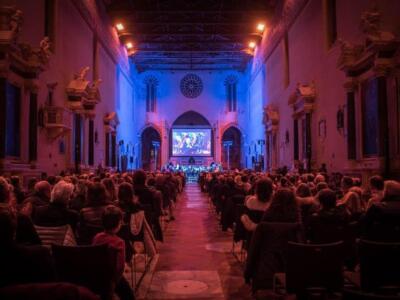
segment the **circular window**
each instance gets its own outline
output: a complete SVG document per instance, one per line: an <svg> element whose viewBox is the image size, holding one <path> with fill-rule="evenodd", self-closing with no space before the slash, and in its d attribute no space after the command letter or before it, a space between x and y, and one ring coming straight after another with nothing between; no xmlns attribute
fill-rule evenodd
<svg viewBox="0 0 400 300"><path fill-rule="evenodd" d="M203 88L203 84L201 79L198 75L194 74L186 74L182 79L180 83L180 88L183 95L188 98L195 98L199 96L202 92Z"/></svg>

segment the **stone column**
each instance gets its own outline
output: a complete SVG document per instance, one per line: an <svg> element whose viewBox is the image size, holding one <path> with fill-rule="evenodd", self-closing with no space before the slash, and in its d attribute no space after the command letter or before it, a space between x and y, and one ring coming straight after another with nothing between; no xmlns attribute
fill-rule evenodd
<svg viewBox="0 0 400 300"><path fill-rule="evenodd" d="M388 109L387 88L386 84L387 82L386 77L382 74L378 74L377 81L378 79L378 103L379 125L379 154L383 157L384 161L384 175L387 176L390 174L390 149L389 130Z"/></svg>
<svg viewBox="0 0 400 300"><path fill-rule="evenodd" d="M347 94L346 93L347 98L346 102L347 108L347 156L349 160L354 160L357 156L357 146L356 123L356 112L355 95L355 91L357 87L357 83L355 79L349 78L347 82L344 84Z"/></svg>
<svg viewBox="0 0 400 300"><path fill-rule="evenodd" d="M310 172L311 170L312 149L311 129L311 112L306 112L305 117L305 121L306 129L305 131L306 135L305 140L306 146L305 144L306 154L306 168L307 172Z"/></svg>
<svg viewBox="0 0 400 300"><path fill-rule="evenodd" d="M293 147L294 145L293 159L294 161L298 161L299 159L299 140L298 123L298 119L294 118L293 121Z"/></svg>
<svg viewBox="0 0 400 300"><path fill-rule="evenodd" d="M88 139L88 164L89 166L93 166L94 164L94 122L93 118L89 118L89 122Z"/></svg>
<svg viewBox="0 0 400 300"><path fill-rule="evenodd" d="M4 159L5 158L6 138L6 79L4 78L0 78L0 160Z"/></svg>

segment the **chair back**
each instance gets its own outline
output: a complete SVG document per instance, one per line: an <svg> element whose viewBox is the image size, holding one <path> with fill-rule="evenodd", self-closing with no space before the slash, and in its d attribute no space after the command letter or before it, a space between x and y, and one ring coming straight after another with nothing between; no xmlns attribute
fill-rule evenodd
<svg viewBox="0 0 400 300"><path fill-rule="evenodd" d="M370 225L366 234L364 238L372 241L389 242L400 242L400 217L397 216L396 218L392 217L383 218L380 220L376 220Z"/></svg>
<svg viewBox="0 0 400 300"><path fill-rule="evenodd" d="M400 295L386 295L370 293L365 292L361 291L346 289L344 289L342 295L342 299L345 300L400 300Z"/></svg>
<svg viewBox="0 0 400 300"><path fill-rule="evenodd" d="M378 292L382 290L395 288L400 290L400 243L387 243L363 240L359 240L360 273L361 286L364 291L376 291Z"/></svg>
<svg viewBox="0 0 400 300"><path fill-rule="evenodd" d="M343 285L343 266L344 262L343 247L343 242L339 242L327 244L322 244L314 245L289 242L288 247L288 251L286 275L286 285L287 291L291 293L302 294L306 293L308 289L317 288L322 288L331 291L337 291L342 289Z"/></svg>
<svg viewBox="0 0 400 300"><path fill-rule="evenodd" d="M345 240L347 229L347 224L341 223L321 223L320 225L314 226L312 232L314 233L310 237L311 242L316 244L335 243L333 242L343 241Z"/></svg>
<svg viewBox="0 0 400 300"><path fill-rule="evenodd" d="M41 240L43 246L50 249L52 244L62 245L67 246L75 246L77 245L75 237L71 227L68 225L54 227L50 227L40 226L35 225L35 229Z"/></svg>
<svg viewBox="0 0 400 300"><path fill-rule="evenodd" d="M81 224L78 228L78 241L79 245L91 245L92 241L96 234L97 234L103 231L103 227L86 224Z"/></svg>
<svg viewBox="0 0 400 300"><path fill-rule="evenodd" d="M116 251L106 245L68 247L56 245L52 245L52 248L56 271L58 281L68 282L86 287L96 294L100 296L103 300L107 300L111 299L114 291L116 276Z"/></svg>

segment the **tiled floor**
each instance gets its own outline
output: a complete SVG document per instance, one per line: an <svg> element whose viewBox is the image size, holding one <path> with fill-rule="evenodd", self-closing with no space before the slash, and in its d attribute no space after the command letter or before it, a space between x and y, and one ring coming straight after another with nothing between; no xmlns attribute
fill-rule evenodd
<svg viewBox="0 0 400 300"><path fill-rule="evenodd" d="M241 266L230 252L232 244L232 234L220 231L215 214L209 211L207 196L201 192L197 184L193 183L187 185L179 201L176 211L176 221L169 224L165 234L165 242L161 245L158 262L151 282L144 296L145 299L213 299L218 300L227 299L231 300L238 299L251 299L249 286L245 285L242 275L243 271Z"/></svg>

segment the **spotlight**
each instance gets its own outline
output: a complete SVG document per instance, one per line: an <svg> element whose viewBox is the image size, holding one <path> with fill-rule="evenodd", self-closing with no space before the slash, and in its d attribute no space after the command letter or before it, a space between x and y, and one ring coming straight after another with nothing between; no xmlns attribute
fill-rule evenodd
<svg viewBox="0 0 400 300"><path fill-rule="evenodd" d="M124 30L124 25L121 23L117 23L115 26L118 31L120 31Z"/></svg>
<svg viewBox="0 0 400 300"><path fill-rule="evenodd" d="M125 45L128 50L133 48L133 43L131 42L127 42Z"/></svg>
<svg viewBox="0 0 400 300"><path fill-rule="evenodd" d="M262 33L265 29L265 24L263 23L258 23L257 28L258 31Z"/></svg>
<svg viewBox="0 0 400 300"><path fill-rule="evenodd" d="M256 47L256 43L254 41L250 41L248 45L250 47L248 48L254 49Z"/></svg>

